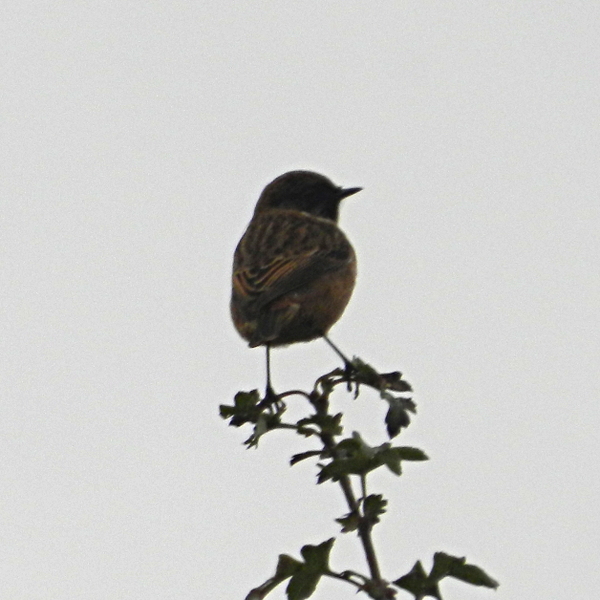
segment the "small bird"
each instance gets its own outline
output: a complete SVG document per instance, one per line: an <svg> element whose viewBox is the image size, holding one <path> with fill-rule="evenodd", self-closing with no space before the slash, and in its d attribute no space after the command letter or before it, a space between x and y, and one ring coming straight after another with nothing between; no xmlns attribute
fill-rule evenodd
<svg viewBox="0 0 600 600"><path fill-rule="evenodd" d="M234 253L232 281L231 313L233 322L239 334L248 342L250 347L266 346L267 384L266 397L275 397L270 381L270 348L323 337L349 367L349 361L327 337L328 331L341 316L350 299L356 279L356 256L352 246L337 224L341 200L362 190L360 187L342 188L335 185L325 176L312 172L299 170L286 173L278 177L266 186L259 198L252 218Z"/></svg>

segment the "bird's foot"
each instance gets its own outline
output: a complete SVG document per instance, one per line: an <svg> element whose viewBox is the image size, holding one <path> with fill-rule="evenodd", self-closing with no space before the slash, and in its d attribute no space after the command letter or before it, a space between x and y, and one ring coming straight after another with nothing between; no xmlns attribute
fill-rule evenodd
<svg viewBox="0 0 600 600"><path fill-rule="evenodd" d="M269 382L266 388L264 397L259 404L260 407L269 409L272 412L276 412L281 409L283 403L281 400L279 395L274 391L272 387Z"/></svg>
<svg viewBox="0 0 600 600"><path fill-rule="evenodd" d="M359 383L355 380L358 373L357 369L351 361L344 359L344 375L343 377L347 384L347 388L348 392L352 392L352 384L355 383L355 398L358 394L359 388Z"/></svg>

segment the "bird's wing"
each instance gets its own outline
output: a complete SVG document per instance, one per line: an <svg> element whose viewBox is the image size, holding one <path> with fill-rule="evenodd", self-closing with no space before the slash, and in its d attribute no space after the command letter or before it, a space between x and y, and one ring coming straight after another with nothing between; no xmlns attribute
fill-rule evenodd
<svg viewBox="0 0 600 600"><path fill-rule="evenodd" d="M259 246L255 248L244 246L245 242L252 246L253 237L251 232L241 240L235 255L233 277L233 292L242 303L253 312L258 312L272 301L308 284L323 275L339 268L353 258L353 252L351 246L341 231L333 224L323 224L319 221L302 223L302 238L288 223L288 231L275 228L277 238L272 240L261 238Z"/></svg>

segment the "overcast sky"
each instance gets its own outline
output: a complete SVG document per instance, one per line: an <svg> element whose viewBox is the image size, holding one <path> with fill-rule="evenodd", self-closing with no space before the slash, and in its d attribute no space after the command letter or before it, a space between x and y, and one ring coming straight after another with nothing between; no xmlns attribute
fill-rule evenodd
<svg viewBox="0 0 600 600"><path fill-rule="evenodd" d="M0 12L1 65L0 124L0 320L0 597L12 600L156 600L239 599L272 574L279 552L298 556L300 546L338 536L332 567L366 570L354 536L341 536L333 519L347 512L340 491L331 483L316 487L314 464L288 467L289 456L307 446L279 432L250 452L240 444L250 432L229 428L218 416L218 404L230 402L235 392L264 386L264 351L247 347L230 324L228 306L232 254L264 185L288 169L318 170L340 185L365 188L343 204L340 224L357 249L359 276L351 304L330 334L339 347L383 370L401 370L414 387L419 414L397 443L421 447L432 460L408 465L401 479L383 473L373 478L372 491L387 494L390 509L375 534L385 577L394 579L439 550L467 557L502 583L497 593L453 582L442 586L448 600L596 598L600 584L599 452L600 156L600 6L587 1L264 1L24 2L5 2ZM340 363L323 341L273 352L275 389L309 388L315 377ZM359 427L370 444L384 442L383 407L367 391L355 403L341 395L335 408L350 411L348 433ZM355 598L353 588L328 581L313 598ZM283 587L268 598L283 599Z"/></svg>

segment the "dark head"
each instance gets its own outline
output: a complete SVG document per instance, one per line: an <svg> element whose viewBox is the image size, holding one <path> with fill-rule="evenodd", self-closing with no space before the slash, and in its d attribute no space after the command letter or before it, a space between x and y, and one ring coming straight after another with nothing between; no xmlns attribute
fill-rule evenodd
<svg viewBox="0 0 600 600"><path fill-rule="evenodd" d="M267 185L261 194L255 209L255 213L270 209L291 209L300 211L338 222L339 203L343 199L362 190L358 187L345 189L334 185L329 179L319 174L308 171L291 171L280 176Z"/></svg>

